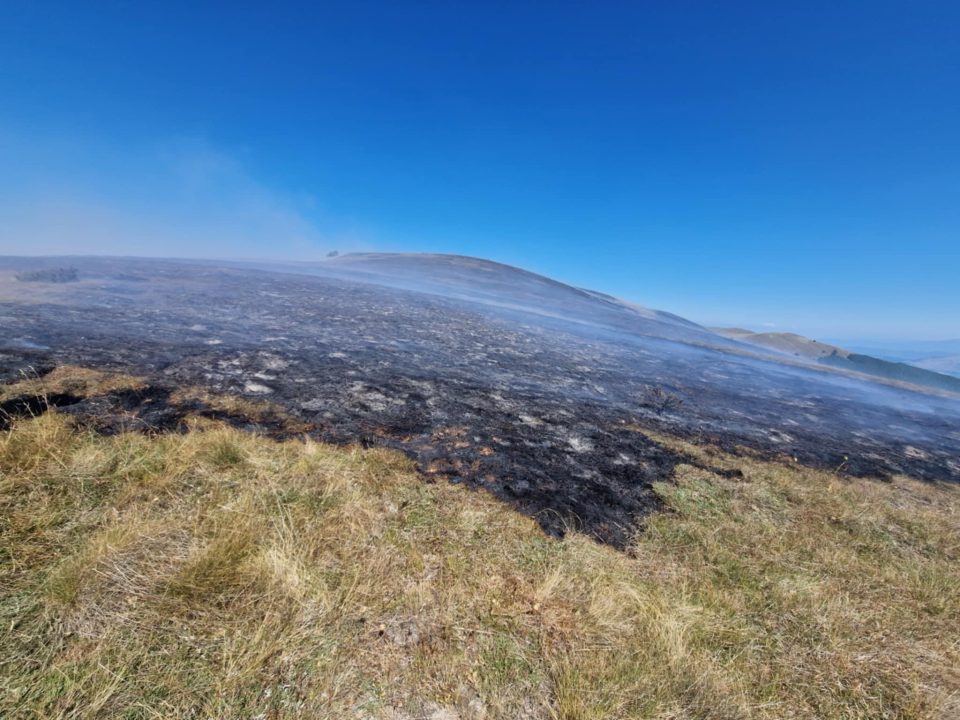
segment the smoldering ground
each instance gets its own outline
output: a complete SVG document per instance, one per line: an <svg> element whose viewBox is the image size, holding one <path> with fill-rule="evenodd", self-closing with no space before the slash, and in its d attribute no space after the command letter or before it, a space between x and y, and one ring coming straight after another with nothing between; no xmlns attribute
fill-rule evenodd
<svg viewBox="0 0 960 720"><path fill-rule="evenodd" d="M4 378L62 363L117 370L144 376L154 393L141 399L129 394L71 405L70 412L82 418L139 417L138 430L156 424L175 428L182 409L164 400L176 389L190 386L272 402L318 439L341 443L384 444L412 455L425 476L482 487L534 517L551 533L574 525L605 542L623 546L645 513L655 505L652 483L670 479L676 464L693 462L657 442L650 434L672 434L852 474L882 477L901 472L929 480L960 480L960 402L953 398L882 385L836 373L787 365L749 353L678 318L639 313L602 297L553 283L545 296L531 280L504 266L463 267L459 282L469 288L471 273L494 283L496 303L465 293L423 292L370 278L324 270L322 276L205 263L119 259L70 259L80 275L75 283L16 285L14 272L67 260L3 259L0 366ZM229 416L228 420L270 433L286 429Z"/></svg>

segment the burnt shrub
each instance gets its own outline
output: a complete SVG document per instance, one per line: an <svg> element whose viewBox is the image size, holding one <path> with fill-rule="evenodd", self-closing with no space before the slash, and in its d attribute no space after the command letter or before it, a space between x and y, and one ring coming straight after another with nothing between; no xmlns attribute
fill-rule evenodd
<svg viewBox="0 0 960 720"><path fill-rule="evenodd" d="M660 387L648 387L645 390L641 399L641 405L650 408L659 414L666 412L679 410L684 401L678 396L665 390Z"/></svg>

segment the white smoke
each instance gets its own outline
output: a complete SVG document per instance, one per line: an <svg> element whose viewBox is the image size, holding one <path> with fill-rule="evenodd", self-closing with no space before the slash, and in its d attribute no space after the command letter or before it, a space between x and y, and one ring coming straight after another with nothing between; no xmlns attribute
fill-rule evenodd
<svg viewBox="0 0 960 720"><path fill-rule="evenodd" d="M121 160L110 156L101 163L94 157L66 153L58 160L51 150L11 145L6 135L0 149L0 163L7 167L0 174L0 255L133 255L146 257L317 259L331 250L367 249L363 233L325 219L311 196L279 192L259 181L238 160L199 141L178 141L138 151Z"/></svg>

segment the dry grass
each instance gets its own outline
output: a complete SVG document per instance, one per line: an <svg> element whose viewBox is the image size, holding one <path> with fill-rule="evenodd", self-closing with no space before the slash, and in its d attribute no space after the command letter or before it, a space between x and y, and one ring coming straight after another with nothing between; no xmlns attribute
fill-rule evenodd
<svg viewBox="0 0 960 720"><path fill-rule="evenodd" d="M56 368L45 375L37 377L25 376L22 381L11 385L0 385L0 402L14 397L35 395L39 396L66 393L82 398L118 390L143 388L144 384L142 380L128 375L65 365Z"/></svg>
<svg viewBox="0 0 960 720"><path fill-rule="evenodd" d="M172 392L169 401L175 405L188 406L198 403L210 411L234 418L240 418L270 426L287 433L298 434L309 432L314 426L290 415L281 405L263 400L254 400L240 396L211 392L201 387L181 387Z"/></svg>
<svg viewBox="0 0 960 720"><path fill-rule="evenodd" d="M903 480L885 484L713 454L710 463L740 466L746 478L734 481L682 466L674 483L658 488L668 509L650 519L629 556L573 534L558 542L490 497L456 485L424 483L406 459L384 450L339 449L306 441L276 443L206 422L184 435L100 437L77 430L53 412L0 434L0 717L249 718L565 718L952 718L960 716L960 499L957 489Z"/></svg>

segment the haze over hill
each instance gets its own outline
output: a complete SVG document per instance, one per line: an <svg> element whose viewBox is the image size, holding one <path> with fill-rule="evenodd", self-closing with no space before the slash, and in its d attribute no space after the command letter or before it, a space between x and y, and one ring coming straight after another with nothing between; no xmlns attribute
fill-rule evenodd
<svg viewBox="0 0 960 720"><path fill-rule="evenodd" d="M678 341L731 351L760 348L801 360L898 382L904 382L960 393L960 382L917 364L910 367L807 338L795 333L773 332L757 333L740 328L706 328L675 314L630 303L598 291L574 287L528 271L480 258L444 254L348 253L317 263L255 264L262 268L305 272L468 300L503 309L527 312L565 321Z"/></svg>
<svg viewBox="0 0 960 720"><path fill-rule="evenodd" d="M940 373L944 373L960 377L960 339L955 340L923 341L884 341L880 342L858 341L847 342L845 346L852 350L894 362L901 362Z"/></svg>
<svg viewBox="0 0 960 720"><path fill-rule="evenodd" d="M942 374L947 374L960 377L960 355L950 355L952 356L934 357L910 361L910 365Z"/></svg>
<svg viewBox="0 0 960 720"><path fill-rule="evenodd" d="M606 542L621 546L653 503L652 483L669 478L676 463L695 462L671 452L647 434L651 431L751 448L768 456L861 475L909 474L923 479L960 479L960 402L956 396L924 392L792 358L723 337L673 315L632 306L599 293L581 290L508 266L460 257L367 255L307 265L276 265L99 258L3 258L0 288L0 369L6 378L63 363L130 372L148 378L153 389L144 396L125 394L69 404L65 411L96 418L101 427L176 427L187 408L171 400L182 387L268 400L303 423L310 434L329 441L387 445L414 456L423 472L488 490L557 533L571 524ZM14 273L41 271L74 266L78 279L64 283L18 282Z"/></svg>
<svg viewBox="0 0 960 720"><path fill-rule="evenodd" d="M805 358L814 360L834 354L844 357L850 353L842 348L817 341L795 333L777 332L755 332L741 328L712 328L710 329L723 336L797 357Z"/></svg>
<svg viewBox="0 0 960 720"><path fill-rule="evenodd" d="M522 269L480 258L444 254L398 253L351 253L312 263L234 263L240 267L251 267L336 278L470 301L506 311L529 313L550 319L581 323L587 326L724 347L733 345L700 325L673 314L632 304L599 292L574 287Z"/></svg>
<svg viewBox="0 0 960 720"><path fill-rule="evenodd" d="M790 356L809 360L840 369L868 374L894 381L900 381L960 393L960 379L942 373L937 367L954 368L953 359L945 358L909 363L897 362L866 354L853 352L842 347L821 342L792 333L756 333L740 328L714 328L720 335L776 351Z"/></svg>

